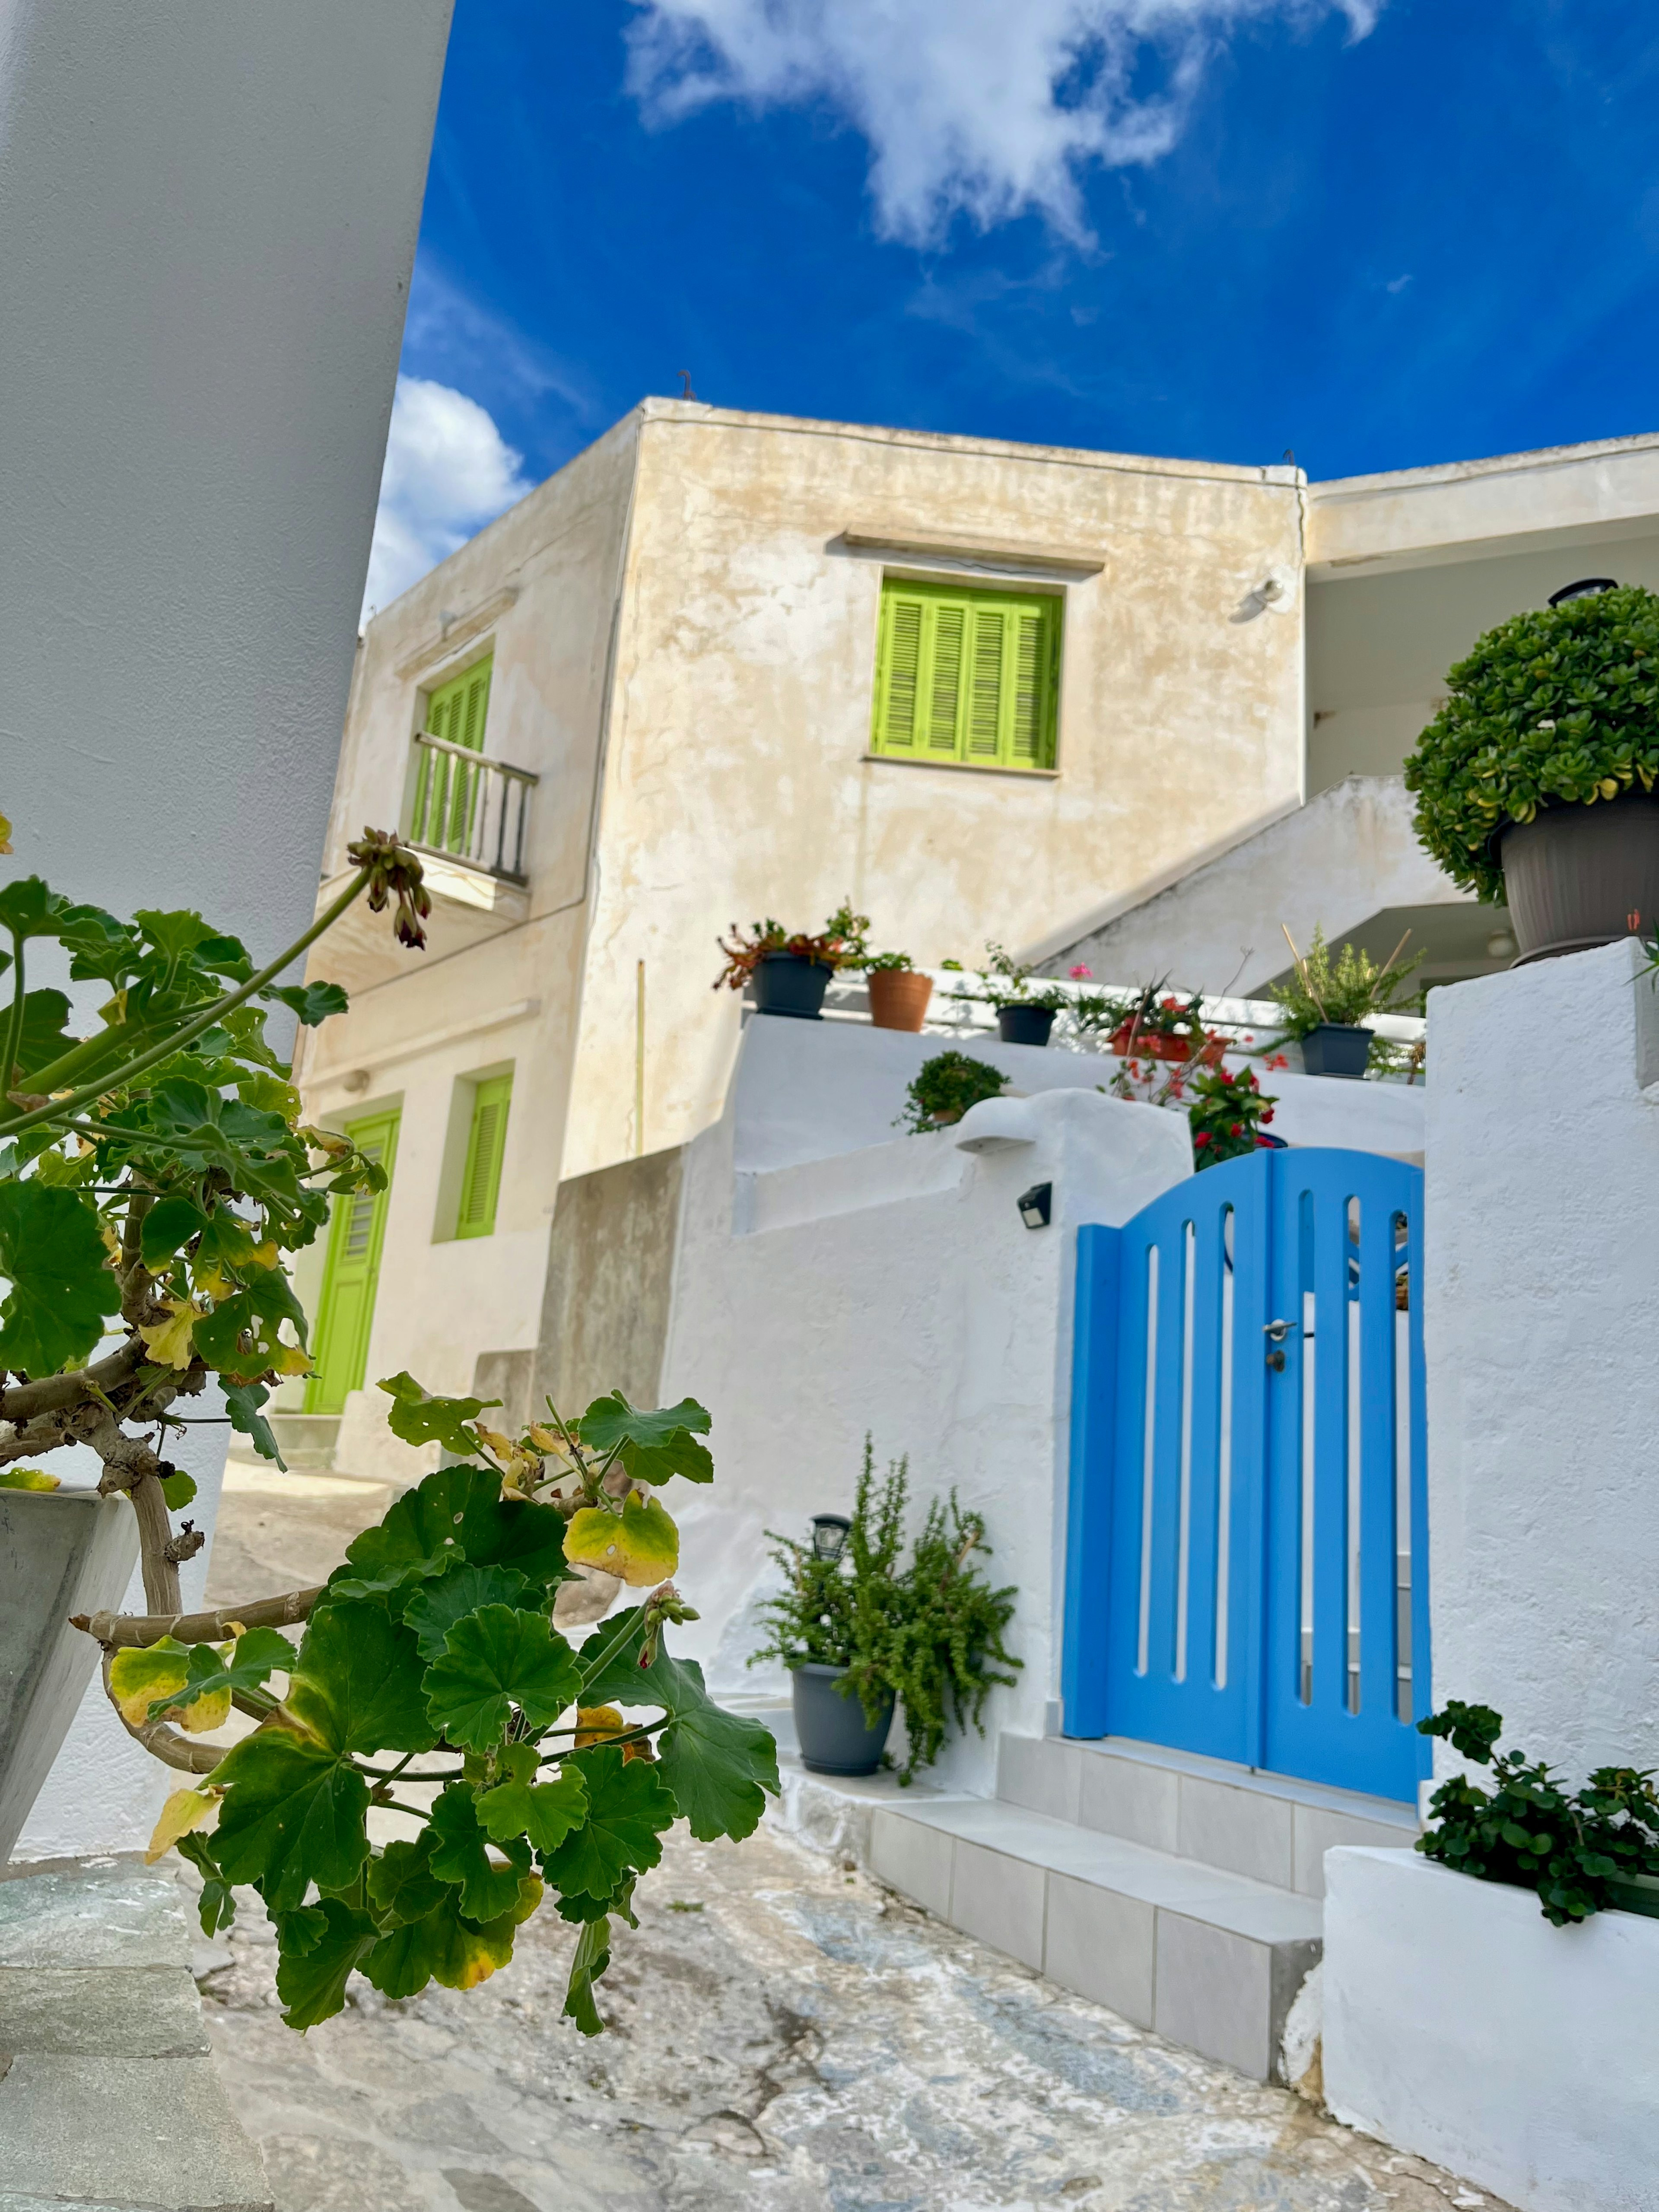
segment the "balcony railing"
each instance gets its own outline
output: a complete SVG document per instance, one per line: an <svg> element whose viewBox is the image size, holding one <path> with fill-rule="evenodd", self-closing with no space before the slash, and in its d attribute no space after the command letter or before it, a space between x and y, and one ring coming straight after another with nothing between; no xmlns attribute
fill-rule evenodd
<svg viewBox="0 0 1659 2212"><path fill-rule="evenodd" d="M415 757L409 842L418 848L518 885L527 882L524 864L529 793L539 779L535 773L488 757L443 738L421 732L414 737Z"/></svg>

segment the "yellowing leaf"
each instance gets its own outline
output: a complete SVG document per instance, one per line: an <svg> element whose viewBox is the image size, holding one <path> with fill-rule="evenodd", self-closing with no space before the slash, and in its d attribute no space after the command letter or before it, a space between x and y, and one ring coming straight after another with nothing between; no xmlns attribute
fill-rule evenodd
<svg viewBox="0 0 1659 2212"><path fill-rule="evenodd" d="M179 1790L167 1797L145 1854L146 1863L155 1863L185 1835L204 1826L216 1808L219 1792L198 1790Z"/></svg>
<svg viewBox="0 0 1659 2212"><path fill-rule="evenodd" d="M181 1369L189 1368L191 1356L191 1336L196 1323L202 1316L191 1301L169 1298L161 1301L171 1316L164 1322L140 1328L139 1333L155 1364Z"/></svg>
<svg viewBox="0 0 1659 2212"><path fill-rule="evenodd" d="M617 1707L607 1705L596 1707L579 1708L574 1747L579 1750L591 1747L623 1731L627 1724Z"/></svg>
<svg viewBox="0 0 1659 2212"><path fill-rule="evenodd" d="M149 1647L121 1649L112 1657L109 1688L123 1719L139 1726L149 1719L151 1703L183 1689L187 1676L188 1648L168 1637Z"/></svg>
<svg viewBox="0 0 1659 2212"><path fill-rule="evenodd" d="M566 1534L565 1554L569 1563L590 1565L621 1577L631 1586L650 1587L674 1575L679 1561L677 1525L657 1500L630 1492L619 1516L597 1506L583 1509L572 1518Z"/></svg>
<svg viewBox="0 0 1659 2212"><path fill-rule="evenodd" d="M13 848L9 841L13 824L3 815L0 815L0 854L11 854Z"/></svg>
<svg viewBox="0 0 1659 2212"><path fill-rule="evenodd" d="M276 1372L287 1376L304 1376L311 1373L311 1357L302 1347L283 1344L279 1346L278 1353L272 1364Z"/></svg>
<svg viewBox="0 0 1659 2212"><path fill-rule="evenodd" d="M46 1492L56 1491L60 1486L60 1478L40 1468L10 1468L0 1472L0 1489L5 1489Z"/></svg>

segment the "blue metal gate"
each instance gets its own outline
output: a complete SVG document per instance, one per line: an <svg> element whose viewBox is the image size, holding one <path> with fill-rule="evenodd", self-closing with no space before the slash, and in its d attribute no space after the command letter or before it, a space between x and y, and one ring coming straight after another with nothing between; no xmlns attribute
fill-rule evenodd
<svg viewBox="0 0 1659 2212"><path fill-rule="evenodd" d="M1066 1733L1123 1735L1390 1798L1411 1800L1430 1759L1413 1723L1428 1711L1427 1533L1420 1279L1422 1173L1380 1155L1310 1148L1258 1152L1199 1174L1164 1194L1122 1229L1087 1225L1079 1234L1063 1684Z"/></svg>

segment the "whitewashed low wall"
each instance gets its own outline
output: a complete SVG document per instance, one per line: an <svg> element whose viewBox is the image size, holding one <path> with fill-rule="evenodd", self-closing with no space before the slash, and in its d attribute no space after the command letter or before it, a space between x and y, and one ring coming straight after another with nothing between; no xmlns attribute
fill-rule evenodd
<svg viewBox="0 0 1659 2212"><path fill-rule="evenodd" d="M1659 2199L1659 1923L1614 1911L1570 1929L1550 1926L1531 1893L1458 1875L1410 1852L1345 1848L1326 1854L1323 2084L1337 2118L1451 2168L1526 2212L1640 2212Z"/></svg>

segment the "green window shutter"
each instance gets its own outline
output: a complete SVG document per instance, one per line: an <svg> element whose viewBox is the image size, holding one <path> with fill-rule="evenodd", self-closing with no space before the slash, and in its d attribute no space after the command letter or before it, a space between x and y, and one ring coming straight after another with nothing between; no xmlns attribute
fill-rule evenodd
<svg viewBox="0 0 1659 2212"><path fill-rule="evenodd" d="M477 1084L475 1089L456 1228L457 1238L486 1237L493 1234L513 1080L509 1074Z"/></svg>
<svg viewBox="0 0 1659 2212"><path fill-rule="evenodd" d="M477 800L478 774L452 757L422 750L410 831L410 842L444 851L465 852ZM425 720L425 732L476 752L483 750L493 671L493 655L489 655L428 695Z"/></svg>
<svg viewBox="0 0 1659 2212"><path fill-rule="evenodd" d="M1052 769L1056 756L1058 679L1062 605L1058 595L967 590L887 580L883 588L871 750L946 763L1034 769Z"/></svg>

